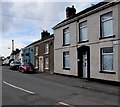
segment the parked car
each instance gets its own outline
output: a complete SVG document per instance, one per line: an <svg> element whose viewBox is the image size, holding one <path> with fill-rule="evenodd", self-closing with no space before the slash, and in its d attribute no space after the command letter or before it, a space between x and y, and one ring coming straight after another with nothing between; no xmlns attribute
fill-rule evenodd
<svg viewBox="0 0 120 107"><path fill-rule="evenodd" d="M31 63L22 63L24 64L20 64L22 65L18 67L18 70L22 72L35 72L35 68L33 64Z"/></svg>
<svg viewBox="0 0 120 107"><path fill-rule="evenodd" d="M14 70L18 70L18 67L22 64L18 61L12 61L10 64L10 69Z"/></svg>

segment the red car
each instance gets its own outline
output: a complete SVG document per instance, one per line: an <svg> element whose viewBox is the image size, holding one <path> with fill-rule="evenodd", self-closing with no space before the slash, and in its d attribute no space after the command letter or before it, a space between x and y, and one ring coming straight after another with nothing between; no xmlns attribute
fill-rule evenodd
<svg viewBox="0 0 120 107"><path fill-rule="evenodd" d="M20 64L22 65L18 67L18 70L22 72L35 72L34 65L30 63L22 63L24 64Z"/></svg>

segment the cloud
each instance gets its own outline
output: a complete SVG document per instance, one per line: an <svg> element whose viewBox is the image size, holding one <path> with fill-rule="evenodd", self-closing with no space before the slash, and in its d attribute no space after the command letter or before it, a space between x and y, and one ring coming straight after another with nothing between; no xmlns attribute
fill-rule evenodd
<svg viewBox="0 0 120 107"><path fill-rule="evenodd" d="M19 32L23 30L30 28L28 27L34 28L32 29L39 28L41 30L48 29L50 30L54 25L61 21L65 19L65 8L68 6L75 5L76 8L77 6L77 12L86 7L87 6L86 4L88 3L74 2L30 2L32 0L28 0L29 2L3 2L2 5L2 15L3 13L2 20L2 27L3 33L4 33L12 29L12 30L16 32L19 31Z"/></svg>
<svg viewBox="0 0 120 107"><path fill-rule="evenodd" d="M0 12L2 16L1 18L0 16L0 22L2 22L2 27L0 28L2 32L2 43L6 43L6 44L1 46L1 43L0 46L2 49L2 54L6 55L5 56L11 51L6 48L11 47L11 40L14 39L16 48L21 48L31 43L40 38L40 34L42 30L47 30L52 33L53 33L52 28L54 26L61 21L65 19L65 10L67 6L71 6L74 5L78 12L84 8L89 6L91 1L92 0L88 0L84 2L81 1L83 0L79 0L79 2L77 2L78 0L73 2L72 0L69 3L67 0L63 2L60 1L60 2L45 1L37 0L33 2L33 0L4 0L0 5L2 8L2 12ZM93 0L93 2L97 1L99 0ZM2 7L1 5L2 3Z"/></svg>
<svg viewBox="0 0 120 107"><path fill-rule="evenodd" d="M7 14L5 13L10 14L12 14L11 9L11 8L14 4L10 2L5 2L7 3L1 3L2 7L1 5L2 9L2 10L0 14L1 15L2 15L0 18L0 19L2 22L2 27L1 25L2 29L1 27L3 33L7 31L8 31L11 26L11 25L13 22L13 18L8 17L1 14Z"/></svg>
<svg viewBox="0 0 120 107"><path fill-rule="evenodd" d="M3 2L68 2L68 0L0 0ZM69 0L69 2L95 2L99 0L97 0Z"/></svg>
<svg viewBox="0 0 120 107"><path fill-rule="evenodd" d="M2 10L3 17L1 18L3 19L2 22L3 33L4 33L12 29L15 31L26 29L28 28L28 26L35 28L37 27L41 29L42 30L50 28L52 28L53 27L49 25L53 25L59 21L63 19L64 15L60 16L59 15L60 13L64 14L64 12L60 10L64 10L68 3L64 3L60 2L61 3L55 2L51 2L53 3L47 2L49 3L42 2L36 3L38 2L30 3L32 2L25 3L27 2L23 2L17 3L19 2L8 3L4 2L2 6L3 7ZM46 6L47 8L47 9L45 8ZM49 9L49 13L48 11Z"/></svg>

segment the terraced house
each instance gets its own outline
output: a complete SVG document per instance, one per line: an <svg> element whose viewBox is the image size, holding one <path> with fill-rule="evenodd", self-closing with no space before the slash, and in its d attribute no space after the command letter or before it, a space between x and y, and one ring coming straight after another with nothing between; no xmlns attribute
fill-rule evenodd
<svg viewBox="0 0 120 107"><path fill-rule="evenodd" d="M34 66L34 44L32 43L22 49L22 63L29 62L33 64Z"/></svg>
<svg viewBox="0 0 120 107"><path fill-rule="evenodd" d="M35 42L34 43L34 63L36 68L38 72L46 72L52 74L53 74L54 66L54 50L53 52L54 46L54 35L47 32L48 31L43 31L41 34L41 39Z"/></svg>
<svg viewBox="0 0 120 107"><path fill-rule="evenodd" d="M66 8L66 19L59 23L55 26L53 27L54 31L54 72L60 74L68 75L77 76L81 78L103 80L118 82L119 78L119 74L120 68L119 64L120 62L120 1L115 1L117 2L101 2L83 10L76 14L76 10L74 6Z"/></svg>

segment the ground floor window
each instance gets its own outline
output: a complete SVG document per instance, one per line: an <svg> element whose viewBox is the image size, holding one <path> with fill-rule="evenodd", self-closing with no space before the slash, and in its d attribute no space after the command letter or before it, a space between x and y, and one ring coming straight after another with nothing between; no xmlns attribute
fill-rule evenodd
<svg viewBox="0 0 120 107"><path fill-rule="evenodd" d="M49 69L49 58L45 58L45 69Z"/></svg>
<svg viewBox="0 0 120 107"><path fill-rule="evenodd" d="M111 47L104 47L106 48L102 48L101 51L101 71L105 71L108 72L113 71L113 48Z"/></svg>
<svg viewBox="0 0 120 107"><path fill-rule="evenodd" d="M35 63L36 61L35 67L38 68L38 59L36 59L36 60Z"/></svg>
<svg viewBox="0 0 120 107"><path fill-rule="evenodd" d="M69 51L65 51L67 52L63 52L63 68L66 69L70 69L70 60L69 55Z"/></svg>

